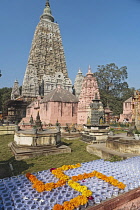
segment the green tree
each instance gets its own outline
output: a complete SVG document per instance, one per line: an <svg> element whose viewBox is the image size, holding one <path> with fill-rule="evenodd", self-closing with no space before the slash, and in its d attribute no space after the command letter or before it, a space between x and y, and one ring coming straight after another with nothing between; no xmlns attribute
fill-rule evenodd
<svg viewBox="0 0 140 210"><path fill-rule="evenodd" d="M7 114L7 108L6 104L9 99L10 101L12 88L4 87L5 88L1 88L0 91L0 110L2 110L3 114Z"/></svg>
<svg viewBox="0 0 140 210"><path fill-rule="evenodd" d="M101 100L105 108L107 105L108 104L110 108L113 112L113 114L118 115L123 112L122 111L123 105L123 101L124 101L133 95L134 89L135 88L130 88L128 87L128 83L124 80L126 80L128 76L127 71L127 67L125 66L123 66L120 68L113 63L108 64L104 65L99 65L97 69L97 72L95 72L95 75L97 79L100 92Z"/></svg>
<svg viewBox="0 0 140 210"><path fill-rule="evenodd" d="M100 89L105 90L106 93L110 93L113 92L117 96L119 95L119 91L121 91L123 87L123 86L128 87L128 85L125 81L126 78L127 80L127 68L128 67L124 66L120 68L113 63L109 63L111 64L101 65L99 65L97 69L97 72L95 72L95 75L98 81L98 84ZM118 91L115 91L116 90Z"/></svg>

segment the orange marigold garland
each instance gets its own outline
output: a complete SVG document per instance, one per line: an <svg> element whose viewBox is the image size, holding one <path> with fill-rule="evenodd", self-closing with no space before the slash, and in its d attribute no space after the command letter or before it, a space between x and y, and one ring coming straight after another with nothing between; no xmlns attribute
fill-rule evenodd
<svg viewBox="0 0 140 210"><path fill-rule="evenodd" d="M41 181L36 178L37 177L31 174L32 173L27 173L26 176L33 184L33 188L35 188L38 192L42 192L46 190L46 191L50 191L55 188L60 187L66 184L67 181L68 183L68 185L72 187L74 189L82 193L83 194L74 198L69 201L64 202L63 205L58 204L54 205L53 210L72 210L80 206L81 205L85 205L88 201L88 199L93 199L92 192L93 191L88 190L86 186L82 186L76 181L82 180L96 176L98 178L110 183L111 184L121 189L124 189L126 185L121 182L118 181L118 180L111 176L107 177L107 176L97 171L93 171L90 173L79 174L78 176L73 176L71 181L69 176L65 175L63 171L80 167L81 165L80 163L73 165L63 165L62 167L55 169L57 168L53 168L49 171L51 171L53 175L59 179L59 181L55 183L47 183L45 184Z"/></svg>
<svg viewBox="0 0 140 210"><path fill-rule="evenodd" d="M63 210L64 209L62 205L58 204L55 204L53 208L53 210Z"/></svg>
<svg viewBox="0 0 140 210"><path fill-rule="evenodd" d="M53 210L59 210L56 208L61 207L58 209L63 210L72 210L80 206L80 205L84 205L87 204L88 200L86 196L80 195L74 198L69 201L64 202L63 205L59 205L59 204L54 205Z"/></svg>
<svg viewBox="0 0 140 210"><path fill-rule="evenodd" d="M87 173L76 175L78 176L73 176L72 179L73 181L77 181L89 178L91 178L95 176L98 178L110 183L111 184L121 189L123 189L127 186L121 182L120 182L116 179L114 177L110 176L109 177L97 171L93 171L93 172L87 174Z"/></svg>

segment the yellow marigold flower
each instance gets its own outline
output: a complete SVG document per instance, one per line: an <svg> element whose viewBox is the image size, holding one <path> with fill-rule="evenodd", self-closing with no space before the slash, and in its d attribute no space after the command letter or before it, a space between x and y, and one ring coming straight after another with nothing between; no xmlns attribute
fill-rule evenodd
<svg viewBox="0 0 140 210"><path fill-rule="evenodd" d="M83 195L87 197L91 196L92 195L92 191L88 190L86 190L82 192L82 196Z"/></svg>
<svg viewBox="0 0 140 210"><path fill-rule="evenodd" d="M85 186L81 186L81 192L83 192L87 190L87 187Z"/></svg>
<svg viewBox="0 0 140 210"><path fill-rule="evenodd" d="M115 180L111 182L112 185L117 186L119 184L118 180L114 179Z"/></svg>
<svg viewBox="0 0 140 210"><path fill-rule="evenodd" d="M109 178L110 182L114 181L114 177L112 176L107 177Z"/></svg>
<svg viewBox="0 0 140 210"><path fill-rule="evenodd" d="M81 164L79 163L75 165L64 165L60 168L63 170L67 170L77 168L81 166Z"/></svg>

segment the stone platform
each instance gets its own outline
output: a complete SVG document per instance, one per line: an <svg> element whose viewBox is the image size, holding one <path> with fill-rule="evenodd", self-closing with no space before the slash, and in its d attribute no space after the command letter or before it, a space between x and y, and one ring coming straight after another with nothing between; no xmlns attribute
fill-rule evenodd
<svg viewBox="0 0 140 210"><path fill-rule="evenodd" d="M109 131L106 129L101 129L99 130L85 130L82 134L82 140L89 143L102 143L106 142L106 139L107 141Z"/></svg>
<svg viewBox="0 0 140 210"><path fill-rule="evenodd" d="M14 134L15 126L13 125L8 125L10 126L5 125L1 125L3 126L0 126L0 135L7 135L8 134L9 135Z"/></svg>
<svg viewBox="0 0 140 210"><path fill-rule="evenodd" d="M61 144L61 132L56 129L49 129L47 130L37 131L36 133L32 130L23 130L15 131L14 140L14 142L11 142L9 145L14 155L16 160L21 160L25 159L30 158L41 155L51 155L65 153L69 153L71 152L71 148L67 146Z"/></svg>
<svg viewBox="0 0 140 210"><path fill-rule="evenodd" d="M100 143L102 144L98 144L90 145L92 144L87 145L86 150L91 154L93 154L99 156L100 158L107 159L112 157L113 156L119 156L123 158L121 159L125 159L136 156L136 154L131 154L119 152L111 149L107 148L105 143Z"/></svg>
<svg viewBox="0 0 140 210"><path fill-rule="evenodd" d="M95 145L91 144L87 145L86 149L90 154L94 154L104 159L109 158L113 156L119 156L123 158L121 159L131 158L129 157L139 156L140 154L140 141L138 140L136 140L132 137L127 137L126 134L119 135L113 136L108 137L106 143L94 144Z"/></svg>
<svg viewBox="0 0 140 210"><path fill-rule="evenodd" d="M42 155L48 156L46 155L53 155L65 153L71 153L71 148L65 145L57 146L48 145L32 146L24 146L18 145L14 142L12 143L10 143L9 146L10 146L12 151L14 154L16 160L21 160L30 158Z"/></svg>
<svg viewBox="0 0 140 210"><path fill-rule="evenodd" d="M106 142L106 147L111 149L112 150L113 150L124 153L128 153L138 155L140 155L140 140L135 140L135 138L133 137L129 137L125 136L123 137L115 136L117 137L113 136L115 137L109 137Z"/></svg>

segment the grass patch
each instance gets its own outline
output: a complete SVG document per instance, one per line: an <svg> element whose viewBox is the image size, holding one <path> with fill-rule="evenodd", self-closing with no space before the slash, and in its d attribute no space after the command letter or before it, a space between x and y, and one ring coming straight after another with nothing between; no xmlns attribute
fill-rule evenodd
<svg viewBox="0 0 140 210"><path fill-rule="evenodd" d="M122 157L115 155L105 160L108 161L113 162L122 161L124 159Z"/></svg>
<svg viewBox="0 0 140 210"><path fill-rule="evenodd" d="M9 143L13 141L14 136L12 135L1 135L0 138L0 163L2 161L6 161L10 159L13 155L9 147L8 146Z"/></svg>
<svg viewBox="0 0 140 210"><path fill-rule="evenodd" d="M9 143L14 140L13 139L13 135L8 135L4 136L0 136L0 144L1 148L0 159L1 162L3 155L3 160L12 163L14 170L14 175L23 174L27 172L36 172L49 169L52 168L56 168L66 164L66 165L92 161L100 158L96 156L91 154L89 154L86 150L86 148L87 144L83 142L78 139L72 140L68 140L62 139L62 143L68 146L72 149L72 153L67 153L55 155L41 156L24 160L19 161L15 160L15 159L10 150L10 148L8 148L8 143Z"/></svg>
<svg viewBox="0 0 140 210"><path fill-rule="evenodd" d="M114 134L127 133L127 131L123 130L114 130Z"/></svg>

